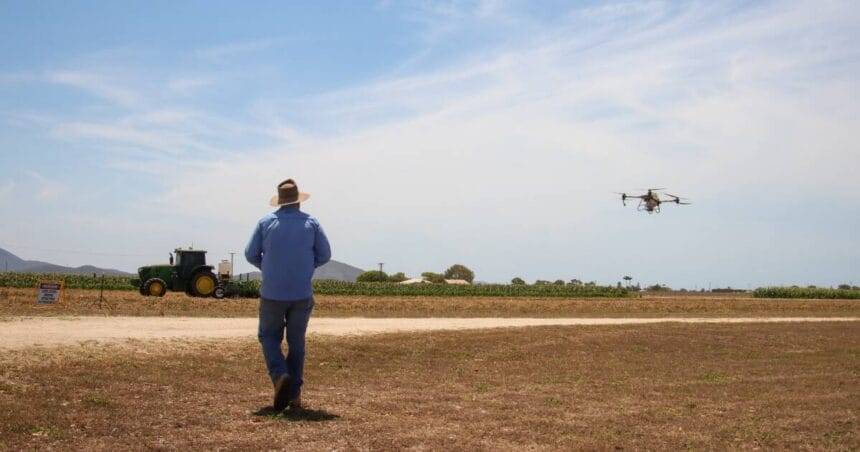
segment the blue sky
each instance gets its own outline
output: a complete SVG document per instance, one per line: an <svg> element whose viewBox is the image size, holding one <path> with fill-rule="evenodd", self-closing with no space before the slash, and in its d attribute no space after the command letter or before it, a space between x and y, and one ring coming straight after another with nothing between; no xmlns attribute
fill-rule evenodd
<svg viewBox="0 0 860 452"><path fill-rule="evenodd" d="M858 97L860 7L851 1L693 2L541 2L487 1L257 2L2 2L0 27L0 246L26 258L75 265L89 263L128 270L163 259L172 247L192 244L209 249L213 260L241 250L277 181L293 176L313 197L304 207L319 218L333 240L335 258L367 269L383 261L388 269L414 275L458 262L471 266L481 280L580 278L612 284L628 273L638 281L685 287L860 283L860 169ZM693 198L695 204L650 217L622 207L612 192L657 185Z"/></svg>

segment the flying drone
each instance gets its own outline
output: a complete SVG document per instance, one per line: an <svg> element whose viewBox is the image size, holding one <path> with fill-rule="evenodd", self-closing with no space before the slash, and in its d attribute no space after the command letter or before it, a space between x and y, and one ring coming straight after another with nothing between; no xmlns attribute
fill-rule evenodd
<svg viewBox="0 0 860 452"><path fill-rule="evenodd" d="M680 205L687 205L691 204L688 199L666 193L657 193L665 188L648 188L646 194L640 195L631 195L624 193L615 192L621 195L622 204L626 206L627 199L640 199L636 211L645 211L650 214L655 212L658 213L661 211L661 205L665 203L674 203ZM661 194L665 197L661 199Z"/></svg>

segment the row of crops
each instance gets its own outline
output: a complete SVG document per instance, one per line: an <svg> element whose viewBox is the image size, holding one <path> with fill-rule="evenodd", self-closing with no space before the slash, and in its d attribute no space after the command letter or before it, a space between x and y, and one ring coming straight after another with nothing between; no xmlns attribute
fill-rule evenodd
<svg viewBox="0 0 860 452"><path fill-rule="evenodd" d="M511 297L546 297L567 298L590 297L624 297L628 294L624 288L597 286L549 285L504 285L500 284L478 285L415 284L407 285L392 283L355 283L327 280L314 281L315 293L323 295L400 296L429 296L452 297L462 296ZM63 280L66 288L78 289L131 290L137 288L131 284L132 277L118 276L70 275L0 272L0 287L29 288L35 287L39 281L52 280ZM860 299L860 289L805 288L799 287L768 287L756 289L752 295L757 298L849 299ZM228 286L229 295L254 298L259 296L260 281L233 281Z"/></svg>
<svg viewBox="0 0 860 452"><path fill-rule="evenodd" d="M404 296L429 296L452 297L462 296L511 297L556 297L560 298L577 297L623 297L627 295L627 291L622 288L598 286L546 285L513 285L491 284L469 285L425 284L414 284L406 285L394 283L353 283L327 280L329 281L316 281L314 285L316 293L332 295Z"/></svg>
<svg viewBox="0 0 860 452"><path fill-rule="evenodd" d="M64 287L76 289L98 289L102 288L106 290L132 290L136 288L130 284L132 278L123 276L64 275L58 274L21 273L9 272L0 272L0 287L30 288L35 287L39 281L64 281Z"/></svg>
<svg viewBox="0 0 860 452"><path fill-rule="evenodd" d="M555 297L559 298L586 297L624 297L628 292L623 288L596 286L524 285L465 285L421 284L405 285L393 283L356 283L327 280L314 281L314 292L321 295L401 296L437 296L446 297L469 296L502 297ZM109 276L40 274L0 272L0 287L34 288L38 281L53 280L63 280L66 288L79 289L132 290L137 287L131 284L132 277ZM232 281L227 286L228 295L244 297L259 297L260 281Z"/></svg>
<svg viewBox="0 0 860 452"><path fill-rule="evenodd" d="M807 288L794 287L769 287L756 289L752 295L757 298L791 298L814 299L860 299L860 290L856 289Z"/></svg>

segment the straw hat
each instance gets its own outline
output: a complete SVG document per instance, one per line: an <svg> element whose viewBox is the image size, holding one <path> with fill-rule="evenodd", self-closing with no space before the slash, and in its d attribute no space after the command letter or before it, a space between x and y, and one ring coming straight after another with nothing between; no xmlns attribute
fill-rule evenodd
<svg viewBox="0 0 860 452"><path fill-rule="evenodd" d="M311 196L308 193L300 192L297 185L293 179L287 179L279 184L277 188L278 194L272 197L269 204L274 207L300 203L306 201Z"/></svg>

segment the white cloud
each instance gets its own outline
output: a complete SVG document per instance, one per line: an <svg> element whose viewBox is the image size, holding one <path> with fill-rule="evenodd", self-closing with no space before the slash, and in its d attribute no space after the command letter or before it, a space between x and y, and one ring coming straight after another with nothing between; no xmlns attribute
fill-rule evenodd
<svg viewBox="0 0 860 452"><path fill-rule="evenodd" d="M116 83L106 76L102 74L92 72L77 70L63 70L48 73L46 77L49 82L66 85L85 90L116 104L127 107L136 105L140 100L139 95L135 92Z"/></svg>
<svg viewBox="0 0 860 452"><path fill-rule="evenodd" d="M192 165L199 160L207 161L235 151L228 143L236 141L236 137L252 138L258 136L277 135L277 131L219 116L208 112L179 108L162 108L148 109L142 108L139 112L120 115L110 118L86 121L54 121L50 126L52 136L65 141L86 143L119 155L130 154L137 159L143 154L149 159L162 159L171 166ZM111 166L118 166L115 161Z"/></svg>
<svg viewBox="0 0 860 452"><path fill-rule="evenodd" d="M35 188L34 193L37 200L44 202L52 202L58 200L64 194L68 193L68 188L63 184L55 180L45 177L41 173L34 171L27 171L26 174L30 176L35 182Z"/></svg>
<svg viewBox="0 0 860 452"><path fill-rule="evenodd" d="M54 136L61 139L72 140L80 139L97 141L106 144L130 145L135 147L175 154L181 153L188 143L179 136L167 136L164 132L143 130L133 125L124 125L109 123L96 123L72 122L60 124L52 132Z"/></svg>
<svg viewBox="0 0 860 452"><path fill-rule="evenodd" d="M481 279L504 280L517 275L532 279L581 278L611 281L619 271L690 285L707 275L718 283L772 282L775 274L835 278L855 273L859 247L841 227L859 226L850 213L860 211L860 182L853 173L860 160L854 148L858 127L858 55L851 42L860 14L849 2L774 2L741 9L729 4L613 3L575 10L545 23L517 15L509 5L489 1L481 4L450 3L425 12L427 48L481 22L505 23L514 34L465 58L459 57L403 75L400 71L368 83L300 99L257 99L251 112L237 111L222 116L194 107L190 96L212 77L164 76L157 89L103 75L110 72L65 71L54 81L92 92L122 108L121 113L52 121L54 137L101 147L122 156L108 161L109 167L147 172L165 188L164 196L148 192L134 209L172 212L170 218L151 226L170 239L208 244L213 257L240 249L255 219L269 209L266 202L277 182L290 175L314 195L306 208L320 217L335 242L335 257L366 268L382 259L392 268L414 274L460 261L473 265ZM694 198L696 205L655 218L624 210L611 192L658 184ZM215 64L281 44L277 39L223 45L200 51L197 56ZM845 212L824 210L820 219L836 229L811 240L802 231L811 202L822 198L845 206ZM107 219L125 225L127 211ZM158 165L140 165L141 159L159 159ZM814 241L807 253L791 252ZM829 266L812 265L828 257Z"/></svg>
<svg viewBox="0 0 860 452"><path fill-rule="evenodd" d="M11 200L13 191L15 187L15 182L10 180L0 184L0 204L5 204Z"/></svg>
<svg viewBox="0 0 860 452"><path fill-rule="evenodd" d="M309 206L335 234L344 258L374 262L379 257L414 272L459 260L482 260L480 271L500 280L518 273L534 277L561 277L565 274L529 274L529 268L556 268L575 273L585 266L598 277L609 278L617 268L614 256L600 255L600 243L613 239L606 234L619 233L627 248L638 246L668 256L682 253L681 243L687 239L707 252L725 248L727 236L694 233L680 225L652 232L680 238L678 243L638 241L634 212L615 213L612 191L660 183L700 201L699 215L718 215L707 203L723 205L731 198L750 203L747 192L778 196L777 200L814 193L856 204L860 183L852 174L860 159L850 143L856 142L857 108L844 102L858 96L856 83L839 83L840 76L820 72L823 67L848 59L857 68L856 55L849 46L828 46L845 30L845 7L819 9L812 4L779 3L725 19L730 12L689 6L655 23L641 24L625 8L600 14L629 17L592 32L561 26L516 47L440 70L379 81L300 102L317 124L340 124L333 136L309 138L254 155L223 159L193 176L199 183L187 184L191 173L176 173L164 203L187 206L185 214L219 221L223 237L234 237L266 209L265 200L276 182L291 175L314 194ZM806 46L828 48L826 58L815 52L799 52L791 42L801 16L807 18ZM736 243L766 239L766 229L752 229ZM217 190L221 209L202 207ZM756 260L736 248L731 257L748 263ZM726 226L725 234L742 234L736 226ZM233 213L226 222L221 211Z"/></svg>
<svg viewBox="0 0 860 452"><path fill-rule="evenodd" d="M202 59L213 61L222 61L246 54L253 53L268 49L275 46L281 45L287 42L288 39L281 37L268 38L228 43L197 50L197 56Z"/></svg>
<svg viewBox="0 0 860 452"><path fill-rule="evenodd" d="M211 77L179 77L168 80L168 89L173 92L180 95L187 96L195 93L201 89L213 85L215 82Z"/></svg>

